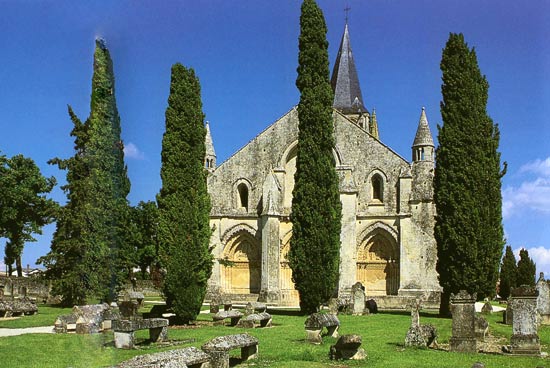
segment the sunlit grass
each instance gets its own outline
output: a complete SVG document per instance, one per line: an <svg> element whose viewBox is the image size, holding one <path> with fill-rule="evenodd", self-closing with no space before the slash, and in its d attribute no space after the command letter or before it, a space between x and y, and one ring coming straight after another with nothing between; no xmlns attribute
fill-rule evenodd
<svg viewBox="0 0 550 368"><path fill-rule="evenodd" d="M513 357L494 354L466 354L452 353L442 349L413 349L404 347L404 338L410 324L410 314L405 312L388 312L365 316L340 315L340 334L360 334L363 339L363 347L369 356L366 361L331 362L328 357L329 347L336 339L325 337L323 345L312 345L305 342L304 322L306 318L293 311L281 311L271 310L273 317L273 327L265 329L245 329L230 327L212 326L210 314L200 314L196 326L183 328L173 327L169 328L169 338L177 346L166 346L148 343L148 331L136 332L138 347L135 351L114 349L112 332L90 336L74 335L36 334L0 338L0 367L106 367L114 365L135 355L188 346L200 346L216 336L246 332L260 339L259 358L242 366L286 368L348 367L377 367L381 368L408 367L470 367L477 361L482 362L488 368L550 366L550 360L533 357ZM430 323L436 326L439 334L438 341L443 348L448 344L451 333L451 319L439 318L434 312L422 312L421 323ZM58 314L66 314L71 310L40 306L40 315L23 317L27 326L36 325L46 321L51 325ZM508 343L512 327L502 324L502 312L486 316L490 324L490 334L504 338ZM543 351L547 351L550 340L550 327L543 326L539 330ZM7 321L0 324L4 327L17 321ZM238 357L239 351L234 351L232 356Z"/></svg>

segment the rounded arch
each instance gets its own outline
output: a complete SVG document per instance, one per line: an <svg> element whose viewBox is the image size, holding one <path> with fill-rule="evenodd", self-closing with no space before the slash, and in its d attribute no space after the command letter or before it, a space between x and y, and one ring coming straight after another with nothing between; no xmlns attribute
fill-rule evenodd
<svg viewBox="0 0 550 368"><path fill-rule="evenodd" d="M257 233L251 226L244 224L239 224L225 232L221 239L224 247L222 257L225 262L221 265L222 283L222 287L226 293L240 294L259 293L261 282L261 243L256 235Z"/></svg>
<svg viewBox="0 0 550 368"><path fill-rule="evenodd" d="M298 140L296 140L290 143L281 156L278 163L279 167L283 168L288 161L294 156L296 156L298 147ZM332 151L333 151L333 155L335 160L336 166L342 165L342 157L341 153L337 147L334 147Z"/></svg>
<svg viewBox="0 0 550 368"><path fill-rule="evenodd" d="M251 182L246 178L242 177L233 182L233 198L234 208L243 208L246 210L248 210L250 203L250 195L253 188Z"/></svg>
<svg viewBox="0 0 550 368"><path fill-rule="evenodd" d="M396 295L399 288L399 276L400 252L397 237L397 232L390 226L382 222L376 222L362 231L357 244L356 266L357 268L357 280L363 283L366 287L369 295Z"/></svg>
<svg viewBox="0 0 550 368"><path fill-rule="evenodd" d="M387 185L387 177L384 171L378 168L374 168L374 169L370 171L365 180L365 183L367 187L367 192L369 195L369 202L375 202L382 203L386 197L385 193Z"/></svg>

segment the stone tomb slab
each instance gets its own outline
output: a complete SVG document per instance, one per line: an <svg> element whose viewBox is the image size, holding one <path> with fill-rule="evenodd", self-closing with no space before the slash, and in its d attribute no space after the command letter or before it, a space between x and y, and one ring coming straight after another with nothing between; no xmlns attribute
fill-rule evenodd
<svg viewBox="0 0 550 368"><path fill-rule="evenodd" d="M167 340L168 328L168 319L158 318L151 318L149 319L121 320L113 321L113 326L115 342L115 347L123 349L132 349L135 345L135 331L140 330L149 329L150 340L153 342L158 342Z"/></svg>
<svg viewBox="0 0 550 368"><path fill-rule="evenodd" d="M306 341L311 343L318 344L322 344L322 338L321 334L323 329L324 328L328 329L326 335L336 338L338 337L338 329L340 324L339 320L337 316L333 314L317 313L312 313L306 320L304 324L306 332Z"/></svg>
<svg viewBox="0 0 550 368"><path fill-rule="evenodd" d="M256 313L250 314L245 316L238 322L237 327L248 328L263 327L261 328L268 327L272 327L272 317L269 313L265 312L260 313Z"/></svg>
<svg viewBox="0 0 550 368"><path fill-rule="evenodd" d="M350 334L341 336L337 341L335 345L331 345L329 353L330 360L362 360L366 358L366 354L364 349L360 347L362 343L362 336Z"/></svg>
<svg viewBox="0 0 550 368"><path fill-rule="evenodd" d="M193 368L210 368L210 359L209 355L195 347L185 347L187 348L173 350L152 354L148 354L137 356L129 360L123 362L116 366L116 368L177 368L182 368L186 367Z"/></svg>
<svg viewBox="0 0 550 368"><path fill-rule="evenodd" d="M235 326L237 325L244 314L242 312L235 310L223 310L225 311L220 311L212 316L214 323L214 325L225 325L225 321L226 319L230 319L230 326Z"/></svg>
<svg viewBox="0 0 550 368"><path fill-rule="evenodd" d="M240 334L221 336L214 338L202 346L202 350L210 356L212 368L229 368L229 352L234 349L241 349L241 358L243 362L257 357L258 353L258 344L259 342L257 338L245 333L246 334Z"/></svg>

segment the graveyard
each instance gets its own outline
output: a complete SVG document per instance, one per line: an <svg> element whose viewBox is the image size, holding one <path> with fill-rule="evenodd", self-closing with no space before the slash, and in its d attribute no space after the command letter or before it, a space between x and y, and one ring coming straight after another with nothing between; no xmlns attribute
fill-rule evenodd
<svg viewBox="0 0 550 368"><path fill-rule="evenodd" d="M513 327L503 323L503 312L475 313L488 321L488 330L483 338L477 338L476 352L452 352L452 335L455 328L452 318L440 318L435 310L419 310L417 316L409 310L389 311L359 315L350 312L333 315L326 308L320 313L339 320L338 335L359 335L366 357L362 360L331 360L329 354L339 338L330 336L323 330L320 343L307 342L307 332L304 327L307 317L300 314L298 309L266 308L272 318L271 327L248 328L231 325L229 321L222 325L214 323L207 303L194 324L185 326L172 325L168 327L166 341L150 342L148 330L135 331L135 345L133 349L119 349L115 347L114 331L110 330L85 334L69 333L27 334L0 338L0 348L2 352L2 367L114 367L136 356L142 356L169 351L177 355L178 351L194 347L199 350L207 343L223 336L245 334L258 341L256 358L241 362L239 349L229 351L230 366L281 367L406 367L414 366L431 367L471 367L478 362L487 367L543 367L548 365L548 359L540 356L522 356L502 353L502 346L510 345ZM53 326L58 316L70 314L72 309L38 303L38 314L14 318L3 318L0 322L0 329L11 329L44 326ZM429 347L405 345L408 330L418 321L422 325L432 325L437 332L437 342ZM543 357L548 352L550 339L550 327L542 325L537 329ZM159 302L159 298L146 298L138 314L148 313ZM234 304L232 310L246 313L245 305Z"/></svg>

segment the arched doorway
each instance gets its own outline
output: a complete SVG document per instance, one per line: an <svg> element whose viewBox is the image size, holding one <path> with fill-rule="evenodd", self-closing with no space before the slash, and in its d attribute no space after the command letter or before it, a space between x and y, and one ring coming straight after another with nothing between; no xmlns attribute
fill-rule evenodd
<svg viewBox="0 0 550 368"><path fill-rule="evenodd" d="M397 243L393 236L386 230L381 227L375 227L367 235L359 246L357 252L357 281L360 281L366 288L367 295L397 295L399 287L399 253Z"/></svg>
<svg viewBox="0 0 550 368"><path fill-rule="evenodd" d="M223 262L221 271L223 288L225 293L242 294L259 293L261 284L261 248L258 240L247 231L243 230L238 232L228 240L224 249Z"/></svg>
<svg viewBox="0 0 550 368"><path fill-rule="evenodd" d="M280 284L279 286L281 294L281 304L290 305L299 305L299 295L292 280L292 271L289 265L287 256L290 249L291 230L283 238L283 240L280 252Z"/></svg>

